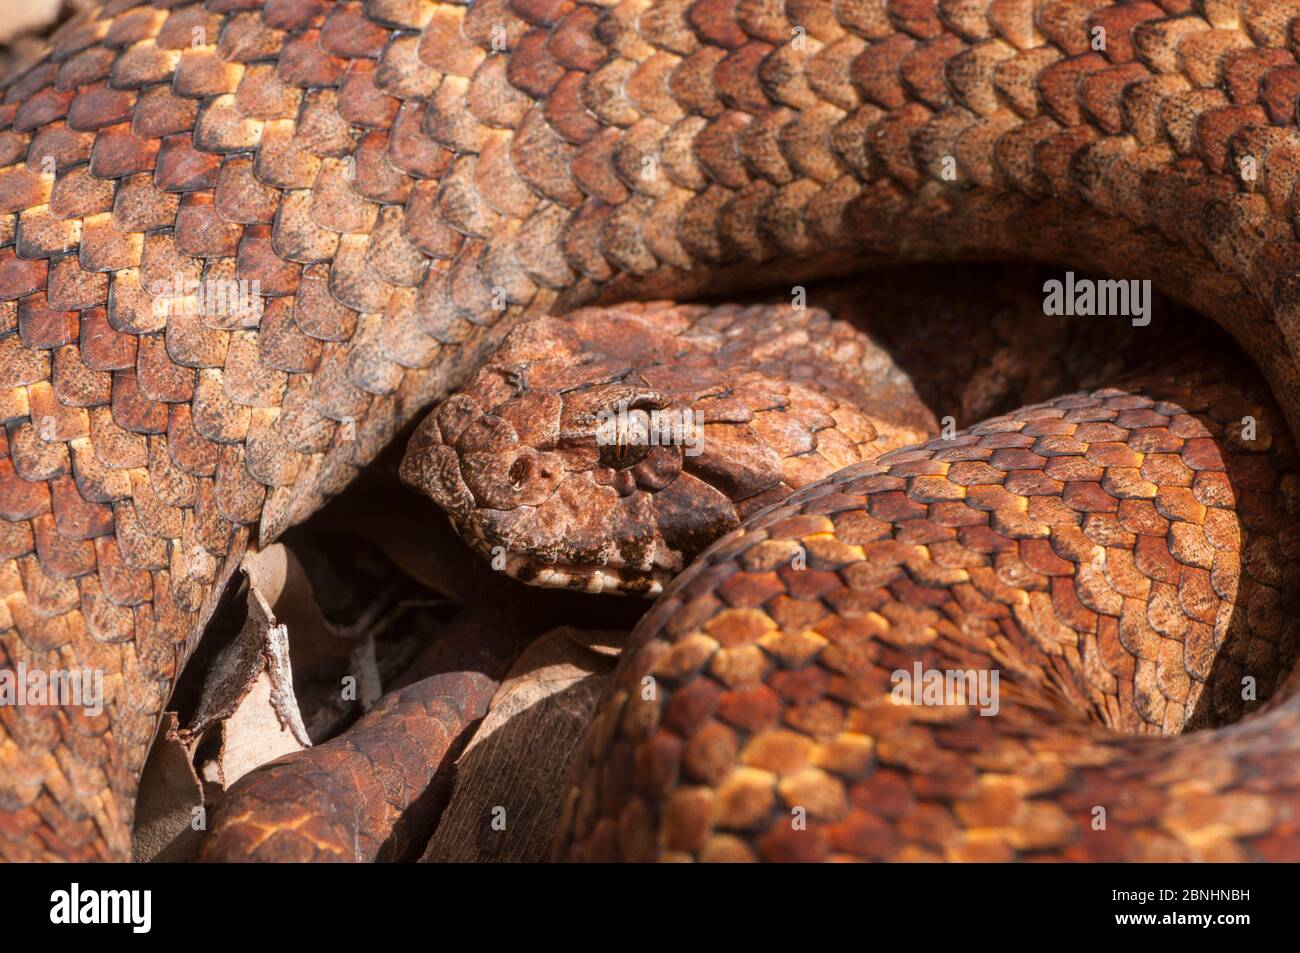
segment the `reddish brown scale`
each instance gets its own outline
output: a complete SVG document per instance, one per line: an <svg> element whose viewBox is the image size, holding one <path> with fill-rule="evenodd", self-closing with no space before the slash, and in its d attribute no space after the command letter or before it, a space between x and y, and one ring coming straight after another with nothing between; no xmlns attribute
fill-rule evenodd
<svg viewBox="0 0 1300 953"><path fill-rule="evenodd" d="M1033 405L954 435L849 468L745 522L678 578L635 631L578 759L557 849L561 858L595 860L1003 860L1051 857L1074 860L1268 860L1280 856L1270 832L1300 811L1294 772L1268 770L1298 757L1300 745L1287 727L1298 709L1294 693L1267 704L1290 674L1300 647L1292 585L1300 576L1296 547L1300 461L1279 413L1248 367L1203 360L1194 368ZM893 688L916 664L924 670L1000 673L998 695L899 703ZM1200 796L1193 778L1212 778L1221 794ZM1112 812L1104 829L1093 825L1098 805ZM1026 483L1017 477L1041 471L1058 479ZM1241 429L1248 416L1261 428L1245 441ZM1136 734L1177 735L1177 739L1138 740ZM1252 714L1230 733L1214 729ZM1260 694L1241 691L1247 675Z"/></svg>

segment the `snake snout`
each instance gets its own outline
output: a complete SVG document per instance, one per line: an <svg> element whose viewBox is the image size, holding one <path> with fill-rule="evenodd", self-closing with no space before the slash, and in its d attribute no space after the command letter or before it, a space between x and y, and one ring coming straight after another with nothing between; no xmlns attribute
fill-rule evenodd
<svg viewBox="0 0 1300 953"><path fill-rule="evenodd" d="M542 453L528 446L517 446L504 451L494 451L465 454L460 461L461 477L481 508L508 510L523 506L540 506L553 494L565 470L554 454Z"/></svg>

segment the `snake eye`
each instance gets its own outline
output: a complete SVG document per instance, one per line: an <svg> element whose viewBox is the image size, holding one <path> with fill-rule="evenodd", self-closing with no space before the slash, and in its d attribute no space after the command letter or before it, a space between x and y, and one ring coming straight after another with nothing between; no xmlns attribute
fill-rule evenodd
<svg viewBox="0 0 1300 953"><path fill-rule="evenodd" d="M639 407L629 408L624 404L618 412L611 414L596 435L600 450L599 461L602 466L617 470L625 470L634 466L647 456L652 444L651 415L646 409Z"/></svg>
<svg viewBox="0 0 1300 953"><path fill-rule="evenodd" d="M651 448L643 443L607 443L600 446L599 459L600 465L616 470L625 470L634 466L646 457Z"/></svg>

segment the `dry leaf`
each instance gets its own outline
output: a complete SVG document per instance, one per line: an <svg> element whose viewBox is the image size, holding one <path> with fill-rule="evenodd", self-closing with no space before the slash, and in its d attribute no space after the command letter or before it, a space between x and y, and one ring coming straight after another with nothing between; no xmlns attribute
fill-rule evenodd
<svg viewBox="0 0 1300 953"><path fill-rule="evenodd" d="M265 602L276 622L286 627L298 707L310 738L316 744L334 736L360 713L368 712L389 687L386 681L403 671L421 650L425 642L411 633L377 640L411 604L393 599L400 587L394 584L370 593L354 623L339 625L325 617L308 573L289 546L277 543L244 558L241 567L251 587ZM354 691L345 691L344 677L351 677Z"/></svg>
<svg viewBox="0 0 1300 953"><path fill-rule="evenodd" d="M250 588L258 592L276 622L286 626L291 636L291 650L296 667L314 665L323 658L344 659L355 645L323 616L316 599L309 579L300 562L289 548L277 542L258 552L246 554L239 568L247 575Z"/></svg>
<svg viewBox="0 0 1300 953"><path fill-rule="evenodd" d="M205 679L198 706L187 732L194 745L207 730L220 725L221 743L216 761L204 766L203 776L227 788L251 769L290 752L311 746L294 694L286 625L278 624L259 588L249 585L246 621L238 637L216 657Z"/></svg>
<svg viewBox="0 0 1300 953"><path fill-rule="evenodd" d="M383 695L383 684L376 657L374 638L367 638L351 653L352 671L357 673L358 683L357 700L363 711L369 712Z"/></svg>
<svg viewBox="0 0 1300 953"><path fill-rule="evenodd" d="M309 747L281 717L283 703L275 701L276 687L269 671L263 670L249 687L247 692L230 716L222 722L222 742L211 779L228 788L247 772L289 753Z"/></svg>
<svg viewBox="0 0 1300 953"><path fill-rule="evenodd" d="M47 28L54 24L60 11L61 0L23 0L23 2L5 4L3 11L4 15L0 22L0 43L7 43L17 37Z"/></svg>
<svg viewBox="0 0 1300 953"><path fill-rule="evenodd" d="M572 642L588 650L608 658L616 658L620 656L628 634L625 630L589 629L582 629L569 626L561 630Z"/></svg>
<svg viewBox="0 0 1300 953"><path fill-rule="evenodd" d="M197 811L203 810L203 789L191 760L191 752L180 735L176 713L166 712L163 718L141 778L135 813L132 852L134 862L178 862L191 859L197 851L202 831L193 827Z"/></svg>
<svg viewBox="0 0 1300 953"><path fill-rule="evenodd" d="M488 713L458 760L454 793L422 860L427 861L539 861L547 859L555 825L558 820L562 789L570 756L581 739L613 663L607 649L622 644L627 632L596 631L584 632L565 626L542 635L523 652L494 696Z"/></svg>

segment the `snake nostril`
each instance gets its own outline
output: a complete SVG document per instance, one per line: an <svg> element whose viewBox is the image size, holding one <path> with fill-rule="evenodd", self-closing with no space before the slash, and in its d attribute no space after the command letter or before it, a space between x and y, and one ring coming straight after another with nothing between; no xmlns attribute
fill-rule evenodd
<svg viewBox="0 0 1300 953"><path fill-rule="evenodd" d="M531 462L526 458L521 457L515 460L508 472L508 479L512 488L518 490L527 482L531 475L533 470Z"/></svg>

